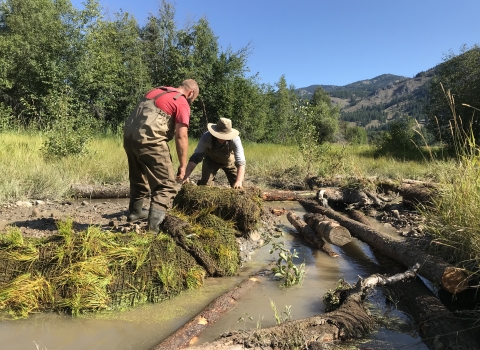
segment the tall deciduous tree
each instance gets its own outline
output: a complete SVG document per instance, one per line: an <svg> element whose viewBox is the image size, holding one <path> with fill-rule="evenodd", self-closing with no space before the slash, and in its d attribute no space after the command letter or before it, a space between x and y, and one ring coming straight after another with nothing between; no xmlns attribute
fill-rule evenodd
<svg viewBox="0 0 480 350"><path fill-rule="evenodd" d="M270 129L268 141L282 143L286 143L294 141L295 135L295 128L293 124L295 117L295 113L294 106L298 100L298 98L294 91L294 87L292 86L288 87L284 74L282 75L276 85L277 91L270 91L270 99L271 103L269 117L269 125Z"/></svg>
<svg viewBox="0 0 480 350"><path fill-rule="evenodd" d="M456 55L451 52L444 57L444 62L437 67L434 77L430 86L428 101L425 110L428 120L428 128L438 141L446 142L451 147L455 141L451 130L451 123L454 123L452 110L445 93L449 90L454 99L455 114L461 118L457 120L457 126L462 129L462 133L469 134L471 130L475 138L480 140L480 120L478 117L478 109L480 109L480 48L476 45L471 48L464 46L460 49L460 54ZM473 108L463 105L467 104L475 108Z"/></svg>
<svg viewBox="0 0 480 350"><path fill-rule="evenodd" d="M340 114L340 111L338 106L332 104L330 97L327 92L320 87L318 87L315 91L312 97L311 102L316 114L316 117L313 122L314 122L317 132L318 140L319 143L334 141L334 136L339 129L338 122Z"/></svg>
<svg viewBox="0 0 480 350"><path fill-rule="evenodd" d="M79 97L88 105L89 112L106 125L116 127L121 124L144 92L151 84L147 68L141 56L142 48L139 36L139 29L135 20L129 14L119 13L113 22L99 18L86 30L81 57L77 66L77 73L74 84Z"/></svg>
<svg viewBox="0 0 480 350"><path fill-rule="evenodd" d="M48 122L49 115L44 99L50 95L54 95L63 89L71 55L69 34L62 19L72 18L74 11L68 0L6 0L0 3L0 10L4 15L4 26L0 36L0 46L2 53L0 60L0 102L10 107L23 125L35 124L43 128Z"/></svg>

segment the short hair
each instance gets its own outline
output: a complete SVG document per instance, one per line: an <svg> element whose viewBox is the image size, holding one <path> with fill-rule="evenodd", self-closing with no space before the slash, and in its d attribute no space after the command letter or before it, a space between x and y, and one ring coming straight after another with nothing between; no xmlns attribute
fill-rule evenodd
<svg viewBox="0 0 480 350"><path fill-rule="evenodd" d="M199 89L198 85L196 81L192 79L187 79L183 81L180 86L181 87L188 90L193 90L196 96L197 95L199 94Z"/></svg>

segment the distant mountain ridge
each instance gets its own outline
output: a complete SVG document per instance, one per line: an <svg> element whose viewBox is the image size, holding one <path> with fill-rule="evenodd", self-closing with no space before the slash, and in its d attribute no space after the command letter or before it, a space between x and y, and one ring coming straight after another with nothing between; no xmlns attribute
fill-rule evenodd
<svg viewBox="0 0 480 350"><path fill-rule="evenodd" d="M389 74L383 74L374 78L358 81L344 86L326 85L312 85L307 87L296 89L296 93L303 98L310 99L317 88L321 87L330 95L332 102L340 106L341 114L341 120L353 123L368 128L380 128L385 127L387 121L407 116L414 118L420 122L424 121L423 108L428 91L429 83L434 75L435 67L427 71L419 73L413 78Z"/></svg>
<svg viewBox="0 0 480 350"><path fill-rule="evenodd" d="M329 93L337 91L346 90L362 90L366 92L371 93L378 89L384 88L390 84L402 81L408 79L407 77L390 74L383 74L374 78L362 80L342 86L332 85L311 85L307 87L296 89L296 92L301 96L306 98L310 98L318 87L320 87Z"/></svg>

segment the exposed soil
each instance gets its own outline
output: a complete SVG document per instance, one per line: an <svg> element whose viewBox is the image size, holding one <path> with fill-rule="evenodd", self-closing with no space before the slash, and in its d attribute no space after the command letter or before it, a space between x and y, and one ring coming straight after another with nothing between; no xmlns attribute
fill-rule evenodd
<svg viewBox="0 0 480 350"><path fill-rule="evenodd" d="M142 222L131 224L126 222L128 211L128 198L118 198L120 199L102 200L82 200L60 201L39 201L35 200L27 201L21 201L11 204L5 204L0 207L0 230L4 231L6 226L15 226L19 228L25 236L38 237L44 237L57 233L56 221L68 218L72 218L74 222L74 228L79 231L87 229L90 225L98 225L107 230L116 230L124 232L137 229L146 224ZM147 200L146 204L148 208Z"/></svg>
<svg viewBox="0 0 480 350"><path fill-rule="evenodd" d="M84 230L92 225L99 225L102 229L117 232L127 232L131 231L142 232L146 226L146 220L130 223L126 221L128 213L128 197L106 199L73 199L58 201L44 201L35 199L0 205L0 230L4 231L9 225L18 227L25 236L38 237L44 237L57 233L56 221L72 217L75 229L79 231ZM391 226L397 229L399 235L407 237L423 237L423 219L417 211L404 206L398 197L396 201L392 196L392 201L380 210L371 206L360 208L366 216L375 218L387 226ZM309 188L304 185L296 185L283 183L281 187L285 189L295 190ZM273 229L273 223L270 219L269 222L265 222L266 229ZM145 200L143 209L148 210L149 201ZM112 185L108 185L108 192L112 192ZM272 214L281 215L285 213L278 212ZM227 185L220 182L220 186ZM117 194L124 196L121 192Z"/></svg>

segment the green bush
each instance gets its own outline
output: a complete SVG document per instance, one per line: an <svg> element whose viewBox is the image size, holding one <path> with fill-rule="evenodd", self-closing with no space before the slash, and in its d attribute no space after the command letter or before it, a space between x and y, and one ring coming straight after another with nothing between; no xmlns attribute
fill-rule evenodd
<svg viewBox="0 0 480 350"><path fill-rule="evenodd" d="M412 152L419 151L414 141L416 134L414 128L415 124L415 120L410 118L392 121L389 125L389 130L380 134L380 136L374 140L374 142L376 149L376 155L388 155L393 157L404 158Z"/></svg>
<svg viewBox="0 0 480 350"><path fill-rule="evenodd" d="M63 118L61 120L57 121L47 133L42 149L45 157L62 157L74 155L80 155L86 151L86 146L92 135L92 129L85 125L75 125L80 124L73 119Z"/></svg>
<svg viewBox="0 0 480 350"><path fill-rule="evenodd" d="M9 106L5 106L4 104L0 102L0 131L3 131L12 129L14 120L13 114L11 109Z"/></svg>

